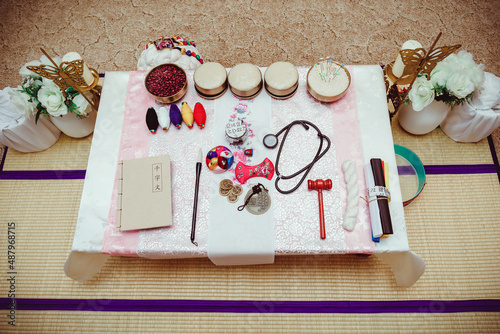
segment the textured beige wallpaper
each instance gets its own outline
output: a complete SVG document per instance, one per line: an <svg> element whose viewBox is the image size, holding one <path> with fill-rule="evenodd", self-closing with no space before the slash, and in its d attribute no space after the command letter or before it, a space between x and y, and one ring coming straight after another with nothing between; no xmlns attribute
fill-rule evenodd
<svg viewBox="0 0 500 334"><path fill-rule="evenodd" d="M217 61L229 68L240 62L250 62L260 66L267 66L277 60L286 60L298 65L313 64L317 58L330 55L338 56L347 64L382 64L392 61L404 41L415 38L428 48L439 32L444 32L439 45L462 43L463 49L473 53L475 61L485 63L487 71L500 75L500 65L497 58L500 53L499 31L500 1L484 0L469 1L463 0L417 1L402 0L282 1L257 0L229 1L150 1L146 0L32 1L13 1L1 0L0 5L0 58L0 88L19 85L18 69L27 61L41 57L39 48L43 47L52 55L75 51L81 54L86 62L100 72L136 69L137 60L146 42L159 36L176 34L195 41L202 57L208 61Z"/></svg>

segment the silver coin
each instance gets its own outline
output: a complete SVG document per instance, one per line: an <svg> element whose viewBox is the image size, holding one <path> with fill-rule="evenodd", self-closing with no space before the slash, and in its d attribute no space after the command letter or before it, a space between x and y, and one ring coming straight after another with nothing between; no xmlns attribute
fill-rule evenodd
<svg viewBox="0 0 500 334"><path fill-rule="evenodd" d="M271 198L267 191L264 190L259 193L252 196L248 202L246 206L247 211L255 215L259 215L263 214L268 211L271 205ZM253 192L251 188L245 196L245 203L252 194Z"/></svg>

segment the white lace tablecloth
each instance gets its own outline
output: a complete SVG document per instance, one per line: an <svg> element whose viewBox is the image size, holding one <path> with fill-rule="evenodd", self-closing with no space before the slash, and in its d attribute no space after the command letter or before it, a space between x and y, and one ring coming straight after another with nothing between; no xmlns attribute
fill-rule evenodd
<svg viewBox="0 0 500 334"><path fill-rule="evenodd" d="M332 141L332 148L313 168L307 179L332 179L334 186L332 190L323 192L324 199L327 240L319 239L318 205L317 192L308 191L306 181L295 193L283 195L274 190L274 180L250 179L250 184L263 183L272 191L274 226L274 251L276 255L298 254L374 253L388 263L394 270L398 284L410 287L424 272L424 264L420 257L409 250L389 119L382 71L379 66L351 66L353 82L348 93L342 100L331 104L319 103L308 94L305 82L307 68L298 68L300 76L298 92L290 99L282 101L271 99L264 91L253 100L238 100L228 91L221 99L209 101L201 99L193 89L192 71L188 71L189 90L183 100L193 107L196 102L202 102L207 112L207 126L203 129L182 127L179 131L172 126L167 133L161 130L152 136L144 125L145 110L154 104L152 98L145 94L143 84L146 72L106 72L95 131L90 154L72 250L65 267L67 276L80 281L87 280L97 274L109 255L136 256L152 258L183 258L207 256L210 217L215 215L210 200L211 196L221 196L213 188L218 186L218 176L203 168L200 184L196 237L199 247L193 246L190 241L192 206L194 194L194 170L196 154L199 146L206 152L217 144L230 147L238 161L255 166L268 156L275 163L276 150L263 149L262 138L266 133L275 133L293 120L304 119L316 124ZM137 158L169 153L172 163L173 227L131 232L118 232L115 227L116 189L116 168L119 160ZM360 181L360 195L366 195L362 165L375 156L389 163L390 187L392 198L390 205L394 234L378 243L372 243L367 204L360 200L360 214L354 231L349 232L342 229L342 218L345 207L345 185L340 167L344 160L355 160ZM298 125L290 133L280 164L280 172L286 175L294 172L309 162L317 149L314 131L302 131ZM221 124L216 124L216 114L220 120L227 116L243 118L248 122L251 135L242 147L219 142ZM252 126L252 119L264 106L270 107L272 114L269 126ZM254 148L255 154L250 158L243 156L242 151L247 148ZM244 195L250 186L245 184ZM242 203L233 203L234 209ZM288 189L287 183L283 183L283 188Z"/></svg>

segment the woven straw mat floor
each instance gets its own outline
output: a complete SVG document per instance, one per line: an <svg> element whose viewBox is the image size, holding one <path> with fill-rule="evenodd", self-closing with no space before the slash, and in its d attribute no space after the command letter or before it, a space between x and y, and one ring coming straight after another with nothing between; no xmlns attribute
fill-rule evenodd
<svg viewBox="0 0 500 334"><path fill-rule="evenodd" d="M428 173L424 191L405 211L410 248L424 259L427 271L413 287L406 289L396 286L391 269L375 257L343 256L277 257L274 265L243 267L215 267L208 259L164 260L112 257L95 278L85 283L75 282L64 275L63 266L72 244L84 179L34 180L0 180L0 251L4 254L0 266L0 332L39 333L111 332L282 333L400 333L405 332L500 333L500 204L500 189L497 157L500 146L500 131L478 143L455 143L438 129L425 136L413 136L400 129L397 120L392 121L394 141L413 150L426 166L461 166L465 173ZM416 39L428 47L440 31L444 33L439 45L460 44L491 72L500 76L498 32L499 1L368 1L306 1L302 2L218 1L202 4L196 1L174 1L166 4L128 0L119 2L87 1L76 4L59 1L1 1L0 6L2 87L19 85L18 69L26 62L40 57L40 46L53 55L76 50L98 72L135 69L137 60L146 42L161 35L177 34L196 41L201 55L207 61L218 61L228 68L246 61L265 67L278 60L288 60L299 66L308 66L324 55L337 55L347 64L385 64L393 60L401 44L408 39ZM2 148L3 165L0 174L6 171L85 170L92 137L73 139L63 135L54 146L43 152L26 154ZM16 327L9 325L10 281L8 257L8 222L15 222L15 296L32 306L15 310ZM471 172L468 166L487 166L490 172ZM117 300L124 300L128 305L118 308Z"/></svg>

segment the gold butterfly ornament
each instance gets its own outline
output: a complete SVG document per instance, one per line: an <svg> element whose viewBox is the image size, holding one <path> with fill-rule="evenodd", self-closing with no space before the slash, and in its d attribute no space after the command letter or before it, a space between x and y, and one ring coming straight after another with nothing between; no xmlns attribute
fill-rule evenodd
<svg viewBox="0 0 500 334"><path fill-rule="evenodd" d="M459 43L458 45L439 47L432 50L426 55L426 51L422 48L418 48L413 50L401 50L400 53L401 59L405 67L402 76L403 77L410 75L414 75L415 77L419 74L426 74L429 76L431 72L439 62L443 60L462 46Z"/></svg>
<svg viewBox="0 0 500 334"><path fill-rule="evenodd" d="M67 98L67 89L72 88L82 95L88 102L93 109L97 112L100 92L95 86L96 86L98 79L98 73L94 70L94 77L96 78L92 84L88 85L83 78L84 68L84 61L80 59L67 62L63 62L58 66L53 59L42 49L41 50L54 66L45 64L42 64L38 66L27 66L27 69L43 77L51 80L60 88L65 99ZM91 91L93 95L93 102L83 93L85 91ZM70 102L66 100L66 105Z"/></svg>
<svg viewBox="0 0 500 334"><path fill-rule="evenodd" d="M420 75L427 75L428 78L437 64L462 46L459 44L434 48L442 34L440 32L428 52L427 52L422 48L401 50L399 54L403 63L405 66L401 77L396 79L392 85L387 91L388 97L392 102L395 109L394 113L390 113L391 118L397 113L410 90L416 78ZM402 95L398 92L398 84L410 84Z"/></svg>
<svg viewBox="0 0 500 334"><path fill-rule="evenodd" d="M87 86L87 85L83 78L83 60L75 60L70 62L62 62L60 66L57 67L43 64L38 66L27 66L27 69L43 77L47 78L51 80L61 89L62 93L65 98L67 98L66 91L70 86L76 89L75 86Z"/></svg>

